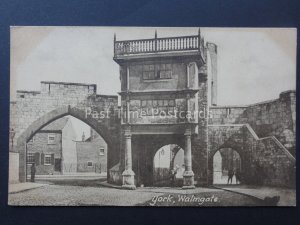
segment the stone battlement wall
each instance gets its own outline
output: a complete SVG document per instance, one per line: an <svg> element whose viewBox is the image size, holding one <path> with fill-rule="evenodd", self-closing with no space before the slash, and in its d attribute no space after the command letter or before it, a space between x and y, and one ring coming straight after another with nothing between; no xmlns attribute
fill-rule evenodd
<svg viewBox="0 0 300 225"><path fill-rule="evenodd" d="M210 183L212 183L213 159L214 154L220 149L225 148L231 148L238 152L242 161L242 166L243 182L250 184L260 184L276 186L295 186L295 159L286 149L274 136L263 138L258 138L251 126L247 124L230 124L228 125L210 125L208 128L209 146L208 151L209 158L208 160L209 164L208 166Z"/></svg>
<svg viewBox="0 0 300 225"><path fill-rule="evenodd" d="M278 99L263 102L246 106L216 106L210 107L210 113L209 124L243 124L247 123L251 125L251 126L259 137L274 136L294 155L295 151L296 119L296 91L287 91L282 93L281 93Z"/></svg>
<svg viewBox="0 0 300 225"><path fill-rule="evenodd" d="M101 109L112 107L117 109L118 105L118 96L106 95L96 95L97 86L94 84L86 84L62 82L41 81L41 91L30 91L18 90L16 100L10 103L10 130L13 129L15 133L14 140L14 145L19 136L29 125L42 116L51 111L63 106L69 106L73 107L77 105L82 105L83 102L89 101L91 106Z"/></svg>

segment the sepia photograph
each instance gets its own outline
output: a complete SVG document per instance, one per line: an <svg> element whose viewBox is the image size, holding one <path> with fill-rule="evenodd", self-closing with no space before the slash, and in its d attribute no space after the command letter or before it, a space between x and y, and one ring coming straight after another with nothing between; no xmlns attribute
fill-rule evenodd
<svg viewBox="0 0 300 225"><path fill-rule="evenodd" d="M10 26L10 93L8 206L136 206L159 207L215 207L296 206L296 66L297 28L230 28L196 27L133 27L77 26Z"/></svg>

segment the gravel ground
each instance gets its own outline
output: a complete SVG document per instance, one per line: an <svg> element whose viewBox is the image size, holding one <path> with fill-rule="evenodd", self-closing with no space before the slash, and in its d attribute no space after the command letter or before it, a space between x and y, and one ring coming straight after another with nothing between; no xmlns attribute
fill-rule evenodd
<svg viewBox="0 0 300 225"><path fill-rule="evenodd" d="M184 206L250 206L261 205L261 202L255 199L246 196L225 191L219 189L199 188L188 190L183 190L179 188L138 188L136 191L111 188L107 187L101 187L99 183L103 180L64 180L53 180L49 181L50 185L39 188L13 194L9 194L9 205L32 206L99 206L103 205L108 206Z"/></svg>

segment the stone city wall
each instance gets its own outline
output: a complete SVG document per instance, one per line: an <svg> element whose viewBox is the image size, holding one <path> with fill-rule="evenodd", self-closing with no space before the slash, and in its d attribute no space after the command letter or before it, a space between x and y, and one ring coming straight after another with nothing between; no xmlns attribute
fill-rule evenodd
<svg viewBox="0 0 300 225"><path fill-rule="evenodd" d="M214 154L219 150L225 148L232 148L240 154L242 167L243 181L244 183L253 184L261 184L279 186L294 186L295 182L295 159L285 147L274 137L259 138L249 124L245 125L231 124L233 125L210 125L208 131L209 142L208 147L208 151L209 163L208 167L209 171L208 177L211 184L212 182L213 160Z"/></svg>
<svg viewBox="0 0 300 225"><path fill-rule="evenodd" d="M23 131L32 123L40 117L49 112L61 106L65 105L65 106L69 105L74 106L85 100L89 96L96 93L96 85L92 84L91 85L59 82L45 82L41 81L41 91L17 91L17 95L15 103L11 104L11 115L10 122L11 120L10 128L14 129L15 135L14 139L16 140Z"/></svg>
<svg viewBox="0 0 300 225"><path fill-rule="evenodd" d="M41 82L41 91L17 91L17 97L16 101L11 103L10 126L10 131L16 134L13 139L14 148L10 146L10 151L15 151L20 153L20 180L24 182L25 176L25 165L26 160L25 155L25 143L40 129L55 120L64 116L69 115L76 117L89 125L99 133L105 140L108 144L110 149L108 152L108 166L112 166L119 162L120 140L120 122L117 114L118 106L118 96L96 95L96 85L92 84L85 84L58 82ZM86 109L91 109L92 112L107 112L108 116L101 118L92 113L86 116Z"/></svg>
<svg viewBox="0 0 300 225"><path fill-rule="evenodd" d="M244 124L248 123L254 130L256 134L260 137L274 136L295 156L296 134L296 91L288 91L280 94L279 99L268 101L247 106L214 106L210 108L209 124Z"/></svg>

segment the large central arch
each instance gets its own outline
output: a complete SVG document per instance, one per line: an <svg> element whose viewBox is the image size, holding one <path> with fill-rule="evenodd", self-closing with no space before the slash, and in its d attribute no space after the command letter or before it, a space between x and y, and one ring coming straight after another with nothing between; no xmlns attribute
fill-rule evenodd
<svg viewBox="0 0 300 225"><path fill-rule="evenodd" d="M111 115L101 120L95 118L90 114L86 114L86 111L82 108L78 106L72 107L70 105L60 107L47 113L35 121L18 137L16 145L16 149L19 154L19 178L21 182L26 182L26 144L38 131L52 122L58 119L69 115L74 117L80 120L88 125L92 128L106 141L108 149L108 154L107 165L108 169L112 167L115 164L119 162L119 157L120 142L119 144L120 136L118 124L114 115Z"/></svg>
<svg viewBox="0 0 300 225"><path fill-rule="evenodd" d="M146 186L153 186L153 166L154 168L153 160L156 152L162 147L170 144L174 144L182 148L185 146L184 141L184 135L179 134L177 135L170 135L167 134L163 135L133 135L132 149L133 165L133 169L135 173L137 185L142 184Z"/></svg>

